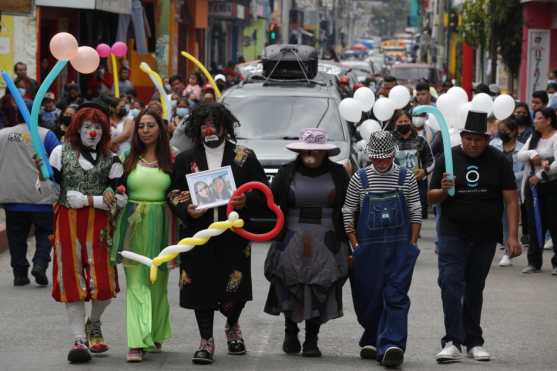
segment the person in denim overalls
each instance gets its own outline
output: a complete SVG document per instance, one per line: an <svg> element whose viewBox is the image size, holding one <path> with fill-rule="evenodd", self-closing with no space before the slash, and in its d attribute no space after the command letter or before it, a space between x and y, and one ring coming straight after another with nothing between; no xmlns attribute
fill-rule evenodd
<svg viewBox="0 0 557 371"><path fill-rule="evenodd" d="M402 364L406 347L407 331L407 320L410 303L408 295L414 267L419 253L416 245L421 225L421 207L417 183L413 174L394 164L395 148L393 137L390 132L380 131L372 134L367 149L371 162L371 166L359 170L350 181L343 210L346 231L353 248L351 282L354 305L358 320L364 329L360 342L362 359L378 359L385 367L396 367ZM357 219L353 219L354 214L360 215Z"/></svg>

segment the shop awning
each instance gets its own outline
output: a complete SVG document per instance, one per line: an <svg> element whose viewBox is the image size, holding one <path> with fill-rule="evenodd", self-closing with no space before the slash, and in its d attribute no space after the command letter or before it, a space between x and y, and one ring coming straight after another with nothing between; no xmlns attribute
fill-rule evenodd
<svg viewBox="0 0 557 371"><path fill-rule="evenodd" d="M79 9L95 9L113 13L124 14L131 14L131 6L132 0L35 0L35 4L38 6L61 7Z"/></svg>

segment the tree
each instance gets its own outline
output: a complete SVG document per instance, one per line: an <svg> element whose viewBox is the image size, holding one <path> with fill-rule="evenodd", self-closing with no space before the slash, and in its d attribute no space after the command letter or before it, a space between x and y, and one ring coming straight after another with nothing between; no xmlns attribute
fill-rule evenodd
<svg viewBox="0 0 557 371"><path fill-rule="evenodd" d="M487 8L487 4L489 0L468 0L464 3L463 10L463 29L462 29L464 40L472 46L480 51L480 55L484 55L488 39L488 26L489 22ZM482 77L485 70L484 60L480 57L480 64L482 73Z"/></svg>

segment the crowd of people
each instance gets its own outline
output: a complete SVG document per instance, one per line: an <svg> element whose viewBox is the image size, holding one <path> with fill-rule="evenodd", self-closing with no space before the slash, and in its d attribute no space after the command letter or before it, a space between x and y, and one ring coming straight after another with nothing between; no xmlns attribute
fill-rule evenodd
<svg viewBox="0 0 557 371"><path fill-rule="evenodd" d="M476 361L489 361L480 323L485 282L499 242L507 251L499 265L507 266L522 253L517 231L522 223L522 243L529 246L525 273L541 272L543 247L547 232L557 242L557 219L551 216L552 207L557 205L557 117L546 92L534 92L531 104L517 103L513 116L499 122L480 112L470 112L453 153L455 176L446 174L440 134L431 116L411 116L412 105L435 105L435 97L427 81L415 86L415 98L411 106L396 111L386 127L367 138L366 165L352 174L329 159L340 151L327 137L327 131L309 127L287 149L295 153L296 159L280 168L269 187L286 218L282 233L271 243L263 270L270 284L264 312L284 316L285 330L282 348L285 353L319 358L318 333L325 323L343 315L342 287L350 279L356 317L363 330L359 343L361 358L376 360L388 368L402 365L406 348L410 303L408 295L418 257L421 225L432 204L436 218L439 280L446 329L436 359L440 364L459 361L464 347ZM185 176L230 165L236 187L251 181L269 184L255 152L236 143L235 129L240 122L193 73L186 82L179 76L170 77L168 90L172 103L171 120L165 121L158 97L144 104L134 96L125 68L120 71L120 99L105 93L93 99L82 99L77 84L67 84L64 97L57 101L53 93L46 94L40 116L40 134L53 171L52 179L36 178L41 160L31 156L28 131L8 91L1 100L0 171L3 181L0 198L6 213L6 224L15 286L29 285L26 236L34 225L37 244L31 273L39 285L48 286L47 269L52 258L52 297L63 304L74 341L67 358L72 363L89 362L92 353L105 353L109 348L103 337L101 317L119 291L116 265L122 262L126 281L127 361L140 363L147 352L160 352L172 333L167 283L173 267L178 266L180 306L193 311L199 329L200 345L191 360L198 365L214 363L215 344L213 326L215 310L225 315L228 354L243 355L248 351L239 323L243 308L252 298L251 243L229 230L213 238L204 246L180 255L180 260L161 267L155 284L151 284L147 266L123 258L119 253L127 250L151 259L178 239L192 236L216 221L227 220L226 205L208 209L192 203L192 191L199 197L226 199L247 223L265 209L265 200L257 191L233 196L221 177L190 190ZM37 83L26 76L25 65L18 63L14 69L21 94L31 102ZM387 76L377 94L386 96L398 82ZM557 244L554 244L553 275L557 275ZM298 337L300 323L305 322L304 343ZM228 78L222 74L214 79L224 88ZM478 85L476 92L484 91L486 85Z"/></svg>

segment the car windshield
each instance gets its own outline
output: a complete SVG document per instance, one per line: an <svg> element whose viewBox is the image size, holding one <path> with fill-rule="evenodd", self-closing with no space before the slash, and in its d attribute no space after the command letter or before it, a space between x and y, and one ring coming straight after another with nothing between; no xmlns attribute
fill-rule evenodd
<svg viewBox="0 0 557 371"><path fill-rule="evenodd" d="M419 68L415 67L405 68L400 68L392 67L391 73L394 77L400 80L408 80L413 81L425 79L430 82L434 82L437 80L435 75L435 71L430 68Z"/></svg>
<svg viewBox="0 0 557 371"><path fill-rule="evenodd" d="M316 97L284 96L244 96L240 97L224 97L224 103L240 121L240 127L236 129L236 136L240 139L283 139L288 140L297 139L302 129L310 127L319 127L326 130L330 140L341 141L345 140L340 117L337 109L337 105L333 99Z"/></svg>

